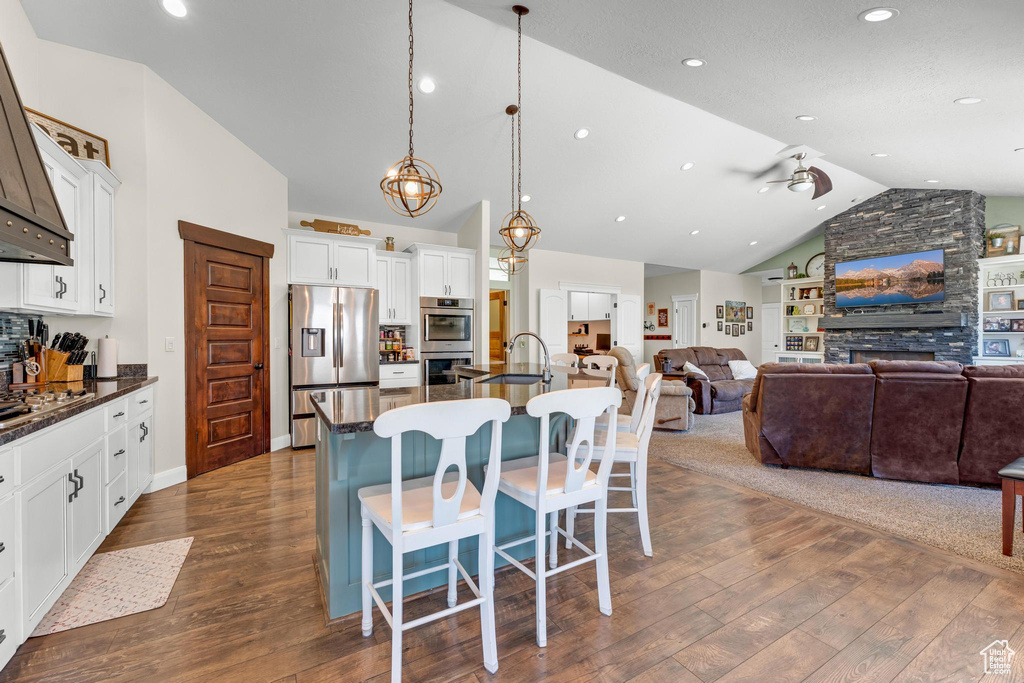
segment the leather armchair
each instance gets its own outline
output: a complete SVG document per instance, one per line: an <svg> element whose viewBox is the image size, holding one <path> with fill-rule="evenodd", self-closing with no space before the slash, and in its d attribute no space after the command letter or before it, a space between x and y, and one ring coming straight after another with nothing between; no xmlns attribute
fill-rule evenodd
<svg viewBox="0 0 1024 683"><path fill-rule="evenodd" d="M656 409L654 428L662 430L687 431L693 426L695 405L692 396L692 392L686 382L675 380L663 380L659 399ZM617 376L618 383L624 394L624 404L628 403L631 411L638 383L633 355L625 348L615 347L608 353L618 359Z"/></svg>
<svg viewBox="0 0 1024 683"><path fill-rule="evenodd" d="M872 473L877 477L952 484L959 483L958 455L969 381L962 375L963 365L950 361L870 361L876 380L871 443Z"/></svg>
<svg viewBox="0 0 1024 683"><path fill-rule="evenodd" d="M962 373L967 379L968 392L958 465L960 483L1000 484L999 469L1024 455L1024 441L1016 422L1024 412L1024 365L967 366Z"/></svg>

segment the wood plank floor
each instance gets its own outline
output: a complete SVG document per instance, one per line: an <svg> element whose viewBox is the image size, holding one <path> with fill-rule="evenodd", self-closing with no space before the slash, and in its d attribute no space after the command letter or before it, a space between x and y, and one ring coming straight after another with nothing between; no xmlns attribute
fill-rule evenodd
<svg viewBox="0 0 1024 683"><path fill-rule="evenodd" d="M651 463L652 558L643 557L633 515L611 515L610 549L614 614L600 616L592 563L552 579L548 593L548 647L542 651L534 643L534 597L532 583L519 572L499 572L495 582L500 671L492 676L482 669L477 613L474 609L411 632L405 639L405 680L510 681L975 681L983 679L981 649L996 639L1008 639L1018 655L1012 676L992 676L989 680L1024 680L1024 577L966 560L659 461ZM388 680L390 632L378 616L373 637L362 638L358 620L326 627L313 569L313 452L284 450L240 463L142 498L103 545L100 552L192 535L196 539L167 604L160 609L40 638L29 639L0 675L0 681L137 681L141 680L334 681ZM408 619L444 606L443 593L416 598L406 608ZM589 541L589 520L580 536Z"/></svg>

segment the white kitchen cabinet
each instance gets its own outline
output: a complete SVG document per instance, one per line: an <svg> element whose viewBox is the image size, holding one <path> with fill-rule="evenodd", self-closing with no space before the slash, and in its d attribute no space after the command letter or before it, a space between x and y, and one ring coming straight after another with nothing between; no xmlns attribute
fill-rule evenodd
<svg viewBox="0 0 1024 683"><path fill-rule="evenodd" d="M378 251L376 277L377 287L380 293L379 312L379 320L381 324L412 324L411 258L410 254L385 254Z"/></svg>
<svg viewBox="0 0 1024 683"><path fill-rule="evenodd" d="M56 600L70 575L68 546L67 497L73 489L70 479L71 469L70 462L66 461L59 466L50 470L20 492L15 494L20 512L21 527L19 555L20 559L17 577L21 579L24 633L30 633Z"/></svg>
<svg viewBox="0 0 1024 683"><path fill-rule="evenodd" d="M413 387L420 386L420 365L417 363L402 363L400 364L384 364L380 366L379 381L380 389L394 388Z"/></svg>
<svg viewBox="0 0 1024 683"><path fill-rule="evenodd" d="M68 229L74 236L68 248L75 265L63 266L35 264L0 263L0 309L29 313L113 316L114 309L114 194L121 181L101 162L75 159L38 128L33 126L34 137Z"/></svg>
<svg viewBox="0 0 1024 683"><path fill-rule="evenodd" d="M590 320L611 320L613 311L612 304L612 295L607 293L596 293L592 292L588 294L588 299Z"/></svg>
<svg viewBox="0 0 1024 683"><path fill-rule="evenodd" d="M0 582L0 668L13 657L16 649L23 640L21 636L21 621L18 598L20 593L20 582L16 580L10 580L5 584Z"/></svg>
<svg viewBox="0 0 1024 683"><path fill-rule="evenodd" d="M106 534L104 518L105 492L105 483L103 479L104 439L96 442L71 459L71 478L72 490L69 494L68 511L68 522L70 530L70 563L71 571L76 571L82 567L100 544Z"/></svg>
<svg viewBox="0 0 1024 683"><path fill-rule="evenodd" d="M589 305L589 292L573 291L569 293L569 305L568 309L570 321L586 321L590 320Z"/></svg>
<svg viewBox="0 0 1024 683"><path fill-rule="evenodd" d="M450 247L441 247L434 245L414 244L407 250L413 254L417 272L419 289L418 296L434 297L475 298L475 250Z"/></svg>
<svg viewBox="0 0 1024 683"><path fill-rule="evenodd" d="M374 238L334 235L306 230L286 229L288 254L288 284L366 287L376 287L376 251L379 240Z"/></svg>

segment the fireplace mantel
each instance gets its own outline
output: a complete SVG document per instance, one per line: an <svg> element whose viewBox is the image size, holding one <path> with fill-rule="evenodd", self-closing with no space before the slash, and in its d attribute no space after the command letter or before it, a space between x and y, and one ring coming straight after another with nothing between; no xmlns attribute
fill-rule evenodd
<svg viewBox="0 0 1024 683"><path fill-rule="evenodd" d="M969 326L968 314L955 312L934 313L855 314L850 314L842 316L829 316L821 318L818 323L821 328L828 330L853 329L910 329L933 328L960 328Z"/></svg>

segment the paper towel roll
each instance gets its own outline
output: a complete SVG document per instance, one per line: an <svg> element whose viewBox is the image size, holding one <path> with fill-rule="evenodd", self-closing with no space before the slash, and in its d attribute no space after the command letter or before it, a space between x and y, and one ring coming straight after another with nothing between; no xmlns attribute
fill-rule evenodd
<svg viewBox="0 0 1024 683"><path fill-rule="evenodd" d="M116 377L118 373L117 350L117 340L107 337L98 340L97 378L109 378Z"/></svg>

